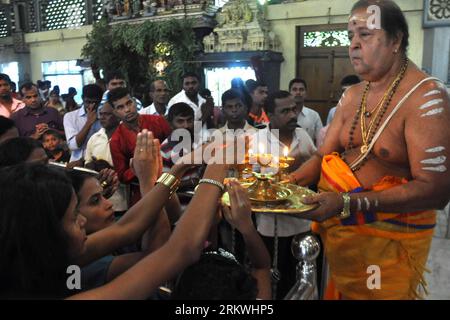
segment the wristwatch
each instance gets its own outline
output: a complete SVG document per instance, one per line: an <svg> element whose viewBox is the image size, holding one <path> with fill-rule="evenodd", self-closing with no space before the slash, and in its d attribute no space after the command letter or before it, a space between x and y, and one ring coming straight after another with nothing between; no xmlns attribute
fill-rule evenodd
<svg viewBox="0 0 450 320"><path fill-rule="evenodd" d="M349 193L342 193L342 197L344 201L344 204L343 209L339 215L337 217L340 219L345 219L350 217L351 216L350 207L350 201L351 199Z"/></svg>

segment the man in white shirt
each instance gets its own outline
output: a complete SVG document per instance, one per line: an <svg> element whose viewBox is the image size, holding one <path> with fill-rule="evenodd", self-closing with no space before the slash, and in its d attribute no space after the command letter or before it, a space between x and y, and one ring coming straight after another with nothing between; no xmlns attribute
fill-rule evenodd
<svg viewBox="0 0 450 320"><path fill-rule="evenodd" d="M202 106L206 101L199 93L200 83L199 78L196 74L192 73L186 73L183 77L183 89L171 99L168 104L169 108L176 103L183 102L188 104L194 111L196 121L202 121L203 123L208 119L204 119L202 112Z"/></svg>
<svg viewBox="0 0 450 320"><path fill-rule="evenodd" d="M97 160L105 160L112 168L114 167L110 150L110 140L112 135L118 126L120 121L114 116L112 107L106 102L98 112L99 117L99 121L102 127L99 131L92 135L87 144L85 155L85 163L86 165ZM126 185L120 184L117 190L109 199L113 205L114 212L125 212L128 208L128 194Z"/></svg>
<svg viewBox="0 0 450 320"><path fill-rule="evenodd" d="M279 91L269 95L266 102L265 109L270 121L269 126L258 131L255 136L251 139L250 146L254 152L260 152L259 145L265 148L264 152L271 152L273 156L278 157L283 155L285 148L288 150L288 155L295 158L295 162L290 169L294 170L311 157L317 151L310 137L304 129L297 127L298 109L293 96L288 91ZM277 220L278 250L278 268L281 274L281 280L278 284L277 297L280 298L284 297L295 282L295 270L297 262L292 255L290 249L292 240L295 235L305 233L310 231L310 222L298 218L278 215ZM263 237L263 239L272 255L274 250L274 221L275 217L272 215L258 214L256 218L258 231Z"/></svg>
<svg viewBox="0 0 450 320"><path fill-rule="evenodd" d="M144 108L139 111L140 114L159 115L165 117L168 115L168 109L167 105L169 100L169 90L167 84L164 80L154 80L150 86L150 96L153 102L150 106Z"/></svg>
<svg viewBox="0 0 450 320"><path fill-rule="evenodd" d="M296 104L299 112L297 122L310 136L314 143L316 143L319 132L323 126L320 116L317 112L303 105L307 95L307 85L305 80L296 78L290 81L289 86L289 91L294 98Z"/></svg>
<svg viewBox="0 0 450 320"><path fill-rule="evenodd" d="M83 87L83 93L82 97L83 101L83 105L79 109L66 113L63 120L65 134L69 148L72 152L70 162L84 159L83 158L89 138L101 128L101 126L97 116L97 110L102 98L102 89L98 86L94 84L90 84Z"/></svg>
<svg viewBox="0 0 450 320"><path fill-rule="evenodd" d="M223 93L222 98L222 111L224 118L226 122L224 126L218 129L222 133L224 134L232 130L236 131L240 129L244 132L251 131L249 132L258 130L249 124L247 120L246 121L250 109L251 103L244 95L241 91L234 89L230 89Z"/></svg>

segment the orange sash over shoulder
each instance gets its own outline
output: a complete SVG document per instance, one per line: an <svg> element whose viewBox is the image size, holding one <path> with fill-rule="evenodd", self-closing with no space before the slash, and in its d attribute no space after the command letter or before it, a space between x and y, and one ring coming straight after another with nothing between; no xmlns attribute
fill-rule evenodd
<svg viewBox="0 0 450 320"><path fill-rule="evenodd" d="M413 299L419 297L417 290L419 283L424 287L423 275L436 219L435 211L422 211L410 213L400 213L360 212L354 213L347 219L332 218L319 224L314 222L313 230L321 235L325 248L325 252L330 268L331 281L326 298L337 298L342 296L352 299ZM383 191L408 182L405 178L385 177L368 190L364 190L346 163L336 153L323 157L321 177L319 184L320 192L346 192L355 193L367 191ZM378 267L381 273L381 288L370 288L367 281L371 275L368 271L372 265Z"/></svg>

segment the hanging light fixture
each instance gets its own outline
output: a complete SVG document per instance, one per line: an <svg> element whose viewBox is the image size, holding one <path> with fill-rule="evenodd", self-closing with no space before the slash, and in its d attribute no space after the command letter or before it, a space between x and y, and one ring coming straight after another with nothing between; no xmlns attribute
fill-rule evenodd
<svg viewBox="0 0 450 320"><path fill-rule="evenodd" d="M158 60L154 62L154 67L158 73L158 76L160 76L164 75L164 71L167 67L168 65L167 61L163 60Z"/></svg>

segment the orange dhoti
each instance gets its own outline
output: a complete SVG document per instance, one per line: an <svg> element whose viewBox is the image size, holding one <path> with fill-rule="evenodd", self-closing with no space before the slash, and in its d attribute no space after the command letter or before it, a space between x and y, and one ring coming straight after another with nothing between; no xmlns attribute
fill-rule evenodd
<svg viewBox="0 0 450 320"><path fill-rule="evenodd" d="M320 235L324 243L325 253L330 269L330 280L325 298L332 299L346 298L351 299L414 299L419 298L418 289L419 285L426 286L423 276L436 220L436 215L434 211L423 211L411 213L395 213L357 212L347 219L332 218L322 223L313 223L313 230ZM347 192L354 193L368 191L382 191L406 183L405 179L394 177L386 177L376 184L369 190L363 190L360 184L349 167L336 154L324 156L319 189L323 192ZM379 270L379 288L374 280Z"/></svg>

